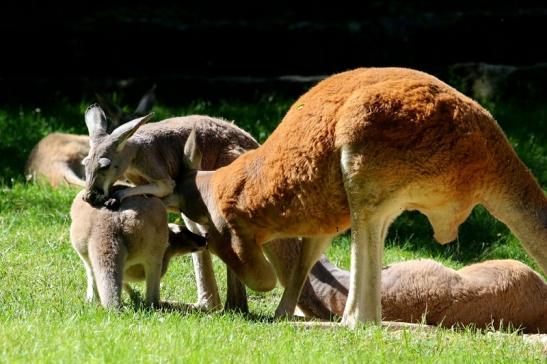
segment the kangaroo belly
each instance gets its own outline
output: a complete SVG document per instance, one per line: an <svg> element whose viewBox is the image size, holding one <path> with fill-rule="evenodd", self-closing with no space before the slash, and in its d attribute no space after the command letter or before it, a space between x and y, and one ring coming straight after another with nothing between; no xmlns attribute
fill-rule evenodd
<svg viewBox="0 0 547 364"><path fill-rule="evenodd" d="M329 235L335 235L344 231L350 227L350 217L348 201L339 170L338 162L331 168L324 168L322 173L308 174L306 178L300 179L296 176L292 179L287 178L275 186L275 190L261 196L257 194L251 199L247 199L247 211L250 222L268 232L273 236L282 237Z"/></svg>
<svg viewBox="0 0 547 364"><path fill-rule="evenodd" d="M145 279L145 275L144 266L141 264L136 264L128 267L124 270L124 275L123 280L126 282L135 282L142 281Z"/></svg>

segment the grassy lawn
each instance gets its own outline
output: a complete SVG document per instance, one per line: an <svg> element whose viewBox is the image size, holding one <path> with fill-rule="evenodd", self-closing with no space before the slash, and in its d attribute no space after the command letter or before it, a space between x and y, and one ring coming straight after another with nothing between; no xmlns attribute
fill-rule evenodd
<svg viewBox="0 0 547 364"><path fill-rule="evenodd" d="M125 296L125 309L120 313L106 312L96 305L84 303L85 275L82 264L69 243L69 206L77 190L68 188L54 190L42 184L27 184L22 181L22 167L30 149L38 139L55 129L83 133L85 129L82 117L87 101L77 105L55 105L42 108L0 108L0 281L0 362L293 362L396 362L539 362L547 360L539 347L527 344L516 334L483 333L470 330L453 331L441 329L430 332L391 332L375 326L353 331L342 328L328 330L298 328L288 322L269 322L281 295L280 288L268 293L249 292L252 318L231 314L214 313L208 314L149 311L134 307ZM525 262L537 270L538 266L529 258L509 231L478 207L469 220L461 227L459 240L444 247L433 242L431 228L423 216L413 213L404 214L391 229L386 248L385 263L422 257L430 257L456 268L472 262L498 258L514 258ZM547 112L539 107L506 104L489 105L521 156L542 184L547 188ZM156 107L157 118L192 113L209 114L235 120L263 141L281 118L291 101L263 98L253 104L227 101L215 102L197 101L181 108ZM180 257L172 264L162 283L162 299L192 303L196 296L191 257ZM349 240L342 235L326 253L333 262L345 268L349 266ZM224 296L224 266L217 260L217 277Z"/></svg>

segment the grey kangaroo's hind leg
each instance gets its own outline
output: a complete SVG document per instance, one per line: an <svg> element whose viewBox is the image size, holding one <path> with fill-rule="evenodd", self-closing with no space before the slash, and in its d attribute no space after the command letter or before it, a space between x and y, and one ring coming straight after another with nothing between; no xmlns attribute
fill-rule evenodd
<svg viewBox="0 0 547 364"><path fill-rule="evenodd" d="M244 313L248 313L249 311L246 291L245 287L234 272L226 265L227 273L227 296L224 308L225 311L236 311Z"/></svg>
<svg viewBox="0 0 547 364"><path fill-rule="evenodd" d="M129 296L132 301L135 301L138 297L138 295L128 283L124 283L123 285L123 289Z"/></svg>
<svg viewBox="0 0 547 364"><path fill-rule="evenodd" d="M302 248L298 260L291 270L282 298L275 312L275 317L292 316L294 313L298 300L300 294L305 281L312 267L317 261L326 248L330 243L332 239L331 235L326 237L312 238L302 238Z"/></svg>
<svg viewBox="0 0 547 364"><path fill-rule="evenodd" d="M78 255L79 255L83 263L86 272L87 284L86 301L91 303L94 299L98 297L97 286L96 288L94 273L93 275L93 270L88 257L83 257L78 251Z"/></svg>
<svg viewBox="0 0 547 364"><path fill-rule="evenodd" d="M193 253L192 256L196 281L198 300L195 307L202 310L215 310L221 308L221 303L218 286L215 278L212 260L210 252L207 249L202 251Z"/></svg>
<svg viewBox="0 0 547 364"><path fill-rule="evenodd" d="M160 300L160 286L162 263L162 259L157 260L159 261L151 262L145 266L146 280L146 303L151 306L158 307Z"/></svg>
<svg viewBox="0 0 547 364"><path fill-rule="evenodd" d="M105 256L104 252L96 252L90 249L90 258L97 287L101 303L106 308L113 308L117 309L121 308L121 295L123 275L123 267L127 254L125 250L112 252L106 256Z"/></svg>

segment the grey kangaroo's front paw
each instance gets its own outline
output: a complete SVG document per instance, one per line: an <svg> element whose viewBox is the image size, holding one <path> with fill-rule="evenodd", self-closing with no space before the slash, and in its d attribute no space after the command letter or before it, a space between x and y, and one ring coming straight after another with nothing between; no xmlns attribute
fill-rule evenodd
<svg viewBox="0 0 547 364"><path fill-rule="evenodd" d="M114 197L110 197L112 198L107 199L104 204L105 207L111 210L116 210L120 205L120 200L119 200Z"/></svg>

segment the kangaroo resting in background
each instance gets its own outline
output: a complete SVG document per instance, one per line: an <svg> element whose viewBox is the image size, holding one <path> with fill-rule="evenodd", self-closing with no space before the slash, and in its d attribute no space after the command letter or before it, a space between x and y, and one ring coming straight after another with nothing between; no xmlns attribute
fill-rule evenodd
<svg viewBox="0 0 547 364"><path fill-rule="evenodd" d="M472 325L477 328L498 328L510 325L515 328L522 328L525 333L547 333L547 284L540 275L524 264L513 260L493 260L466 266L456 271L434 261L425 259L394 263L382 270L381 286L382 300L382 320L397 321L435 325L449 328L455 325ZM349 284L349 272L334 267L326 259L320 258L321 264L316 264L310 273L310 280L302 291L311 290L300 300L312 302L299 303L299 307L313 307L312 311L306 311L306 315L329 319L334 315L342 316L346 302ZM291 264L290 259L286 264Z"/></svg>
<svg viewBox="0 0 547 364"><path fill-rule="evenodd" d="M137 196L124 200L116 212L105 208L95 208L82 200L82 191L74 199L71 209L71 243L83 262L87 276L87 300L91 301L98 294L102 305L106 308L121 308L121 294L122 286L133 297L133 291L127 282L146 280L146 304L158 306L160 297L160 280L167 270L170 259L175 256L203 249L206 245L205 239L175 226L168 228L167 213L160 199Z"/></svg>
<svg viewBox="0 0 547 364"><path fill-rule="evenodd" d="M25 175L27 180L35 180L38 178L43 177L54 187L60 184L65 183L82 187L85 187L85 172L84 167L81 163L84 158L88 155L90 147L89 142L89 136L85 135L78 135L63 133L51 133L39 141L30 154L25 167ZM107 115L111 121L110 126L112 129L116 128L119 124L136 117L148 114L153 107L155 102L154 87L141 97L137 107L133 113L123 113L119 107L108 101L100 95L95 95L101 105L105 105L107 111Z"/></svg>
<svg viewBox="0 0 547 364"><path fill-rule="evenodd" d="M264 257L262 246L273 239L303 236L301 253L289 276L285 291L276 312L276 317L293 314L303 284L310 270L335 235L352 228L351 266L348 297L342 321L353 328L360 322L379 322L381 318L381 280L383 243L391 222L405 210L417 210L426 215L433 227L435 239L441 243L448 243L456 238L459 225L466 219L475 205L482 204L497 218L506 224L543 269L547 272L547 200L543 191L513 150L496 122L488 112L474 101L432 76L418 71L398 68L370 68L350 71L329 77L312 88L295 102L277 128L261 147L244 154L229 165L212 172L199 171L185 175L178 190L182 214L208 227L208 247L224 261L246 285L255 290L266 291L275 287L276 277L271 265ZM187 153L189 160L200 156L193 147Z"/></svg>
<svg viewBox="0 0 547 364"><path fill-rule="evenodd" d="M83 187L85 183L84 179L85 175L84 168L80 162L87 156L89 149L89 137L85 135L77 135L62 133L51 133L39 141L37 145L33 148L27 162L25 169L25 174L27 181L36 180L43 177L54 187L64 183Z"/></svg>

